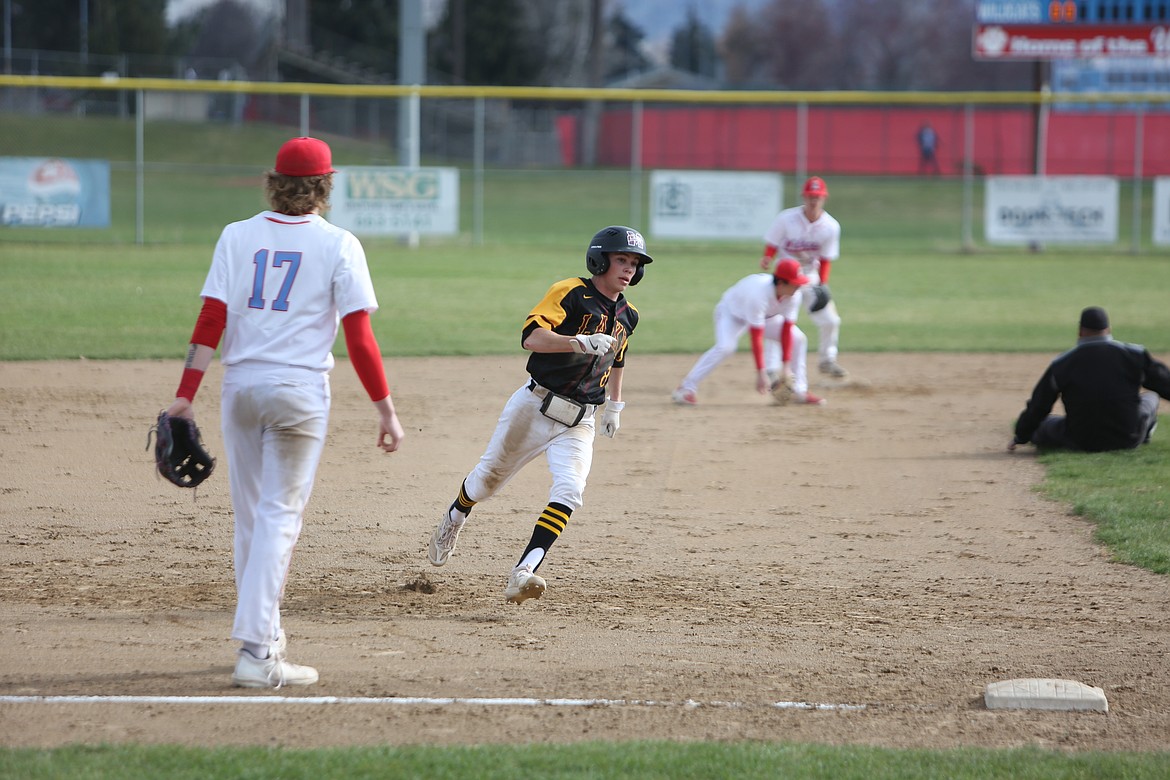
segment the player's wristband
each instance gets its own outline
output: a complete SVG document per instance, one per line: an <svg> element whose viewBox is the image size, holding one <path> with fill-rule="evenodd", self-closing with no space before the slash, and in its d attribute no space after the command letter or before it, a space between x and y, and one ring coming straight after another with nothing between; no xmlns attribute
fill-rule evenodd
<svg viewBox="0 0 1170 780"><path fill-rule="evenodd" d="M192 402L204 376L206 372L191 368L185 368L182 374L181 380L176 394L176 398L182 397Z"/></svg>

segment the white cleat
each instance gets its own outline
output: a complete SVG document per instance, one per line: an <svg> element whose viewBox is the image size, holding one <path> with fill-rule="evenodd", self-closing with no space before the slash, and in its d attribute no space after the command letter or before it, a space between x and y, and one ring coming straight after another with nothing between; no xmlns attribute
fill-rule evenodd
<svg viewBox="0 0 1170 780"><path fill-rule="evenodd" d="M269 688L278 689L284 686L305 686L318 682L318 672L314 668L290 663L275 652L271 652L268 658L258 659L246 650L241 649L232 678L233 684L238 687L255 688Z"/></svg>
<svg viewBox="0 0 1170 780"><path fill-rule="evenodd" d="M546 581L526 566L518 566L512 571L504 592L505 600L509 603L519 604L531 598L540 598L547 586Z"/></svg>
<svg viewBox="0 0 1170 780"><path fill-rule="evenodd" d="M820 362L819 369L822 374L839 379L843 379L848 377L848 371L838 364L835 360L825 359Z"/></svg>
<svg viewBox="0 0 1170 780"><path fill-rule="evenodd" d="M459 534L467 519L459 521L455 519L453 509L449 508L433 532L430 541L428 551L428 560L435 567L444 566L456 547Z"/></svg>

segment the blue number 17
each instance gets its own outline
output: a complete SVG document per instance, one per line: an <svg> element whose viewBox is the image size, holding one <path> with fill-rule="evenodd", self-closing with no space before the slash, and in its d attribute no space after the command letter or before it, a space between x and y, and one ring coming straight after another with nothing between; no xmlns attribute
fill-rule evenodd
<svg viewBox="0 0 1170 780"><path fill-rule="evenodd" d="M286 251L274 251L272 255L272 268L279 268L287 264L289 267L272 306L273 311L289 311L289 295L298 271L302 256L300 252ZM248 301L249 308L263 309L266 303L263 294L268 254L268 250L264 249L255 253L253 260L255 268L254 273L252 294Z"/></svg>

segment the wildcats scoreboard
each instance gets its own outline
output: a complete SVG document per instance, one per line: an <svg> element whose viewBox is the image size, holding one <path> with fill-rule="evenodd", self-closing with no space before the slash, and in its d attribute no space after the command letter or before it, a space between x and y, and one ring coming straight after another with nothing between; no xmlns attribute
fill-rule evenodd
<svg viewBox="0 0 1170 780"><path fill-rule="evenodd" d="M973 54L976 60L999 61L1030 61L1110 57L1125 58L1170 57L1170 0L978 0L976 7L976 23L973 29Z"/></svg>

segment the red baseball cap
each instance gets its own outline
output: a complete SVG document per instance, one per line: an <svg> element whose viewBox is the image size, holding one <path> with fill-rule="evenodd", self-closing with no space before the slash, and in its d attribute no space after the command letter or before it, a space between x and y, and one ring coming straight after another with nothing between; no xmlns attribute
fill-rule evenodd
<svg viewBox="0 0 1170 780"><path fill-rule="evenodd" d="M794 259L789 258L780 260L776 265L773 272L774 277L779 280L784 281L797 286L802 286L809 283L809 278L801 273L800 264Z"/></svg>
<svg viewBox="0 0 1170 780"><path fill-rule="evenodd" d="M803 187L802 196L815 196L828 197L829 193L826 185L823 179L817 176L813 176L806 181Z"/></svg>
<svg viewBox="0 0 1170 780"><path fill-rule="evenodd" d="M332 167L330 147L322 140L310 137L298 137L289 140L282 145L276 156L275 171L281 175L300 177L322 175L336 173Z"/></svg>

